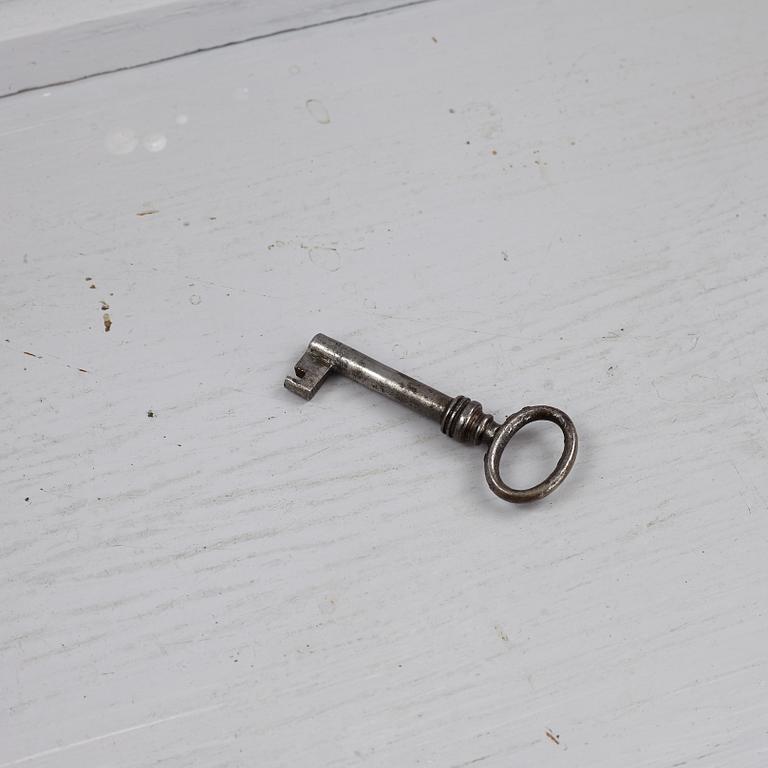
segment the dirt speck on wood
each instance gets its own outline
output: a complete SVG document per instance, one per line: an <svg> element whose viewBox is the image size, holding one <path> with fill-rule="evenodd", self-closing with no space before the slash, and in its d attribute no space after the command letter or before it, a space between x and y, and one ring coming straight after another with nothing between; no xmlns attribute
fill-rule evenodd
<svg viewBox="0 0 768 768"><path fill-rule="evenodd" d="M109 332L112 325L112 321L110 316L108 312L104 312L103 316L104 328L105 332Z"/></svg>

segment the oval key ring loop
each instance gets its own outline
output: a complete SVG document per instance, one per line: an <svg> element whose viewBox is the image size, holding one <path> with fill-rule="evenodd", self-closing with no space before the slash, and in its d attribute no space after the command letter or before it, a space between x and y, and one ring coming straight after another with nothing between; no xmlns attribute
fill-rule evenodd
<svg viewBox="0 0 768 768"><path fill-rule="evenodd" d="M490 444L484 460L486 480L492 492L505 501L520 503L544 498L560 485L572 468L577 454L578 440L574 425L569 416L559 409L544 405L526 406L509 417L497 430ZM512 488L503 481L500 475L500 462L503 451L514 435L524 426L535 421L549 421L560 427L564 437L564 448L556 467L544 481L528 489L520 490Z"/></svg>

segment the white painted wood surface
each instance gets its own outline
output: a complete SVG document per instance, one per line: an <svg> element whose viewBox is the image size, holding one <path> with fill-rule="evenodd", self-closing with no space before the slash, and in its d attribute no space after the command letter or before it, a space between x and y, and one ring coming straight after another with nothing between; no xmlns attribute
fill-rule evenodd
<svg viewBox="0 0 768 768"><path fill-rule="evenodd" d="M177 2L154 2L151 7L134 9L132 0L115 5L125 5L124 12L84 19L78 23L64 24L50 29L47 25L68 12L60 8L58 14L32 13L34 20L42 16L43 24L31 23L30 28L43 27L39 32L22 34L14 20L14 13L5 13L0 0L0 29L7 29L8 40L0 48L0 97L14 95L151 63L160 63L172 59L275 35L357 18L391 9L428 3L435 0L349 0L283 0L267 2L240 0L181 0ZM75 4L75 17L96 14L97 10L92 2L84 0ZM100 13L106 13L106 6L102 6Z"/></svg>
<svg viewBox="0 0 768 768"><path fill-rule="evenodd" d="M768 410L767 310L768 156L764 3L642 3L440 2L289 34L0 101L0 317L3 372L0 545L0 766L61 766L728 766L766 765ZM347 381L333 381L309 404L282 390L283 377L316 331L330 333L447 391L470 394L499 416L535 401L564 407L580 427L581 454L571 479L542 504L517 509L495 499L484 485L481 450L454 445L429 424ZM519 439L510 478L523 483L545 473L558 444L554 431L529 429ZM105 334L102 301L113 324Z"/></svg>
<svg viewBox="0 0 768 768"><path fill-rule="evenodd" d="M60 31L81 23L109 20L116 16L152 9L178 2L178 0L69 0L65 3L54 0L0 0L0 40L8 40L45 32Z"/></svg>

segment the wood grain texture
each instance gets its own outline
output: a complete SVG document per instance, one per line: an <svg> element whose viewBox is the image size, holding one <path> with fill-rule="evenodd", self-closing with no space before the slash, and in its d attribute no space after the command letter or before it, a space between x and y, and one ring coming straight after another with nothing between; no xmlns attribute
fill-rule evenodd
<svg viewBox="0 0 768 768"><path fill-rule="evenodd" d="M766 762L768 413L768 266L767 7L757 2L546 3L442 2L288 35L0 101L0 163L2 419L0 549L0 766L527 766L764 766ZM580 431L581 453L573 474L556 494L536 506L513 508L490 495L482 475L482 452L447 441L433 426L345 380L333 381L309 404L282 389L282 379L317 330L333 335L446 391L471 395L500 417L527 403L547 402L569 411ZM558 448L556 431L530 428L510 445L512 481L540 479Z"/></svg>

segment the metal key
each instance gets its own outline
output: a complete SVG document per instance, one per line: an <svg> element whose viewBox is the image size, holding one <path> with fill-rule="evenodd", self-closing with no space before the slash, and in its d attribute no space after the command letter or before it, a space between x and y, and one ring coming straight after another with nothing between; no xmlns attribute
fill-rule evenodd
<svg viewBox="0 0 768 768"><path fill-rule="evenodd" d="M481 404L464 396L451 397L356 350L323 334L316 334L295 366L295 376L288 376L284 383L286 388L307 400L311 399L332 371L343 375L439 423L443 433L461 442L489 445L484 459L486 482L497 496L509 502L526 502L544 498L560 485L572 468L577 454L578 440L576 430L569 416L559 409L544 405L527 406L510 416L500 425L488 414L483 413ZM554 470L544 481L530 488L522 490L511 488L500 477L501 455L514 434L524 426L535 421L550 421L561 428L564 439L563 452Z"/></svg>

